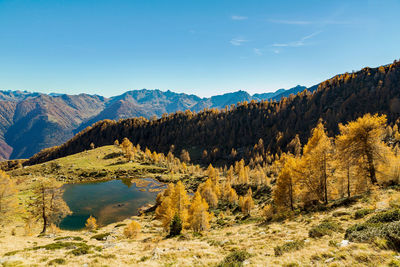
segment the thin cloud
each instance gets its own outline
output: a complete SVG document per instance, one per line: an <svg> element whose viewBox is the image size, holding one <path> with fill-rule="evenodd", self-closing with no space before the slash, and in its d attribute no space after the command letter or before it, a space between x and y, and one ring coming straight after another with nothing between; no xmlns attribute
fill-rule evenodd
<svg viewBox="0 0 400 267"><path fill-rule="evenodd" d="M318 31L303 37L299 40L293 42L283 43L275 43L271 46L276 47L300 47L306 45L307 45L306 41L316 36L322 32L323 31Z"/></svg>
<svg viewBox="0 0 400 267"><path fill-rule="evenodd" d="M253 50L255 54L259 56L263 55L262 51L260 50L262 49L254 48Z"/></svg>
<svg viewBox="0 0 400 267"><path fill-rule="evenodd" d="M277 24L294 25L322 25L320 26L329 25L347 25L357 23L355 22L348 21L334 20L327 20L317 21L297 20L282 20L270 19L269 22Z"/></svg>
<svg viewBox="0 0 400 267"><path fill-rule="evenodd" d="M240 46L244 43L249 41L248 40L240 38L235 38L229 41L232 45L236 46Z"/></svg>
<svg viewBox="0 0 400 267"><path fill-rule="evenodd" d="M231 18L233 20L246 20L249 18L245 16L232 15Z"/></svg>
<svg viewBox="0 0 400 267"><path fill-rule="evenodd" d="M293 20L269 20L270 22L278 24L296 25L305 25L314 24L310 21Z"/></svg>

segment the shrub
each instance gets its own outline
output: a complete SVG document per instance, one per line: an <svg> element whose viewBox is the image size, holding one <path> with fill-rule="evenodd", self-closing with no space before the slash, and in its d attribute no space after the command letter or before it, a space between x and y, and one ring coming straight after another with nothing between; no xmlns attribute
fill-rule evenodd
<svg viewBox="0 0 400 267"><path fill-rule="evenodd" d="M129 238L133 238L132 239L136 237L140 231L141 227L139 223L135 221L132 221L129 225L124 228L124 232L125 237Z"/></svg>
<svg viewBox="0 0 400 267"><path fill-rule="evenodd" d="M230 254L226 256L222 262L217 265L219 267L236 267L243 266L243 262L251 256L247 251L243 250L237 250L230 253Z"/></svg>
<svg viewBox="0 0 400 267"><path fill-rule="evenodd" d="M361 210L357 210L354 214L354 218L356 219L360 219L373 212L373 210L371 209L359 209Z"/></svg>
<svg viewBox="0 0 400 267"><path fill-rule="evenodd" d="M295 251L300 249L304 247L305 245L305 244L304 240L294 240L296 241L291 241L287 242L282 245L274 247L275 256L280 256L287 252Z"/></svg>
<svg viewBox="0 0 400 267"><path fill-rule="evenodd" d="M172 237L180 235L182 230L182 222L180 217L178 216L180 215L175 214L172 221L170 225L170 228L169 237Z"/></svg>
<svg viewBox="0 0 400 267"><path fill-rule="evenodd" d="M44 249L49 250L68 249L72 249L71 253L76 256L86 254L90 252L90 248L93 247L81 242L55 242L57 243L53 243L42 246L38 246L31 249L33 250Z"/></svg>
<svg viewBox="0 0 400 267"><path fill-rule="evenodd" d="M58 258L54 259L48 262L48 265L61 265L66 264L66 260L61 258Z"/></svg>
<svg viewBox="0 0 400 267"><path fill-rule="evenodd" d="M387 223L391 222L398 221L400 220L400 209L393 209L395 210L384 211L386 212L381 212L375 215L368 220L366 221L369 223Z"/></svg>
<svg viewBox="0 0 400 267"><path fill-rule="evenodd" d="M341 230L340 226L335 222L326 220L326 221L321 222L320 224L312 227L309 231L309 237L314 238L318 238L326 235L330 235L335 231Z"/></svg>
<svg viewBox="0 0 400 267"><path fill-rule="evenodd" d="M394 222L386 223L371 223L367 222L362 224L358 224L354 225L346 230L345 238L346 238L352 241L369 243L376 242L377 238L382 238L387 240L387 247L395 250L400 251L400 224L399 220ZM382 244L382 240L378 243Z"/></svg>
<svg viewBox="0 0 400 267"><path fill-rule="evenodd" d="M95 239L99 241L107 240L105 239L111 234L109 233L101 233L103 234L98 234L91 237L91 239Z"/></svg>
<svg viewBox="0 0 400 267"><path fill-rule="evenodd" d="M77 248L72 250L71 253L72 254L76 256L84 255L89 253L90 251L90 247L86 245L87 246L81 246Z"/></svg>

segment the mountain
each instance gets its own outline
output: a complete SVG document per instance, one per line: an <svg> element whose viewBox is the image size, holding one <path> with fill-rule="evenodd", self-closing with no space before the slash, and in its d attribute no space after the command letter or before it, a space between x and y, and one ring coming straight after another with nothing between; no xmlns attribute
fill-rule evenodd
<svg viewBox="0 0 400 267"><path fill-rule="evenodd" d="M277 101L245 102L227 110L205 110L196 114L185 112L178 112L157 120L147 120L139 118L134 118L117 121L104 120L83 131L61 146L48 149L37 154L30 159L28 164L33 164L76 153L90 148L89 144L93 142L96 146L111 145L117 138L120 142L124 137L128 137L132 142L158 152L168 153L173 145L175 154L179 155L182 149L188 150L192 159L200 163L206 163L211 162L225 164L237 158L267 158L266 152L273 154L282 151L289 151L292 145L291 141L296 139L296 133L301 143L305 143L309 136L311 129L315 127L319 120L323 119L329 135L334 137L338 132L338 125L355 119L367 113L387 114L388 122L393 126L396 122L400 127L400 61L395 63L377 68L365 68L358 72L341 74L323 82L317 86ZM228 99L238 99L229 94ZM248 97L244 92L237 92L243 96ZM222 103L218 97L216 103ZM210 105L212 100L208 99Z"/></svg>
<svg viewBox="0 0 400 267"><path fill-rule="evenodd" d="M0 91L0 159L27 158L45 148L59 145L72 138L74 134L99 121L107 119L116 120L137 117L144 117L148 119L179 111L191 110L197 112L206 108L221 108L245 101L275 98L279 98L278 94L288 91L295 92L292 88L288 90L281 89L274 93L251 95L244 91L239 91L206 98L201 98L195 95L156 90L135 90L110 98L89 94L71 95L54 93L46 94L23 91Z"/></svg>

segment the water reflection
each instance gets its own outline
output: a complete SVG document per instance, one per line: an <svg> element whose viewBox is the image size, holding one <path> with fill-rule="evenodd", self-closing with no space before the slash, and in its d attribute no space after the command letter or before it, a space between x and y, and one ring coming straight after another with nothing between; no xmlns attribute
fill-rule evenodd
<svg viewBox="0 0 400 267"><path fill-rule="evenodd" d="M137 209L148 203L154 203L157 194L165 186L153 179L125 179L123 180L115 180L103 182L76 184L68 184L63 186L64 192L63 197L73 213L65 218L60 224L60 229L77 230L84 227L87 218L91 215L96 217L99 225L105 225L116 222L137 214Z"/></svg>

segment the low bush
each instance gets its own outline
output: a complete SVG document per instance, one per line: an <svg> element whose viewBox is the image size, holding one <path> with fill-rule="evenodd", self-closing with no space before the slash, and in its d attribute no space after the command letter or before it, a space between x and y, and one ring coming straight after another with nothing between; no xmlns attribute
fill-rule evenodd
<svg viewBox="0 0 400 267"><path fill-rule="evenodd" d="M66 260L61 258L58 258L54 259L48 262L48 264L49 266L54 265L62 265L66 264Z"/></svg>
<svg viewBox="0 0 400 267"><path fill-rule="evenodd" d="M90 247L86 245L84 246L80 246L72 250L70 253L76 256L84 255L90 253Z"/></svg>
<svg viewBox="0 0 400 267"><path fill-rule="evenodd" d="M357 210L354 214L354 219L360 219L373 212L375 210L369 209L359 209L361 210Z"/></svg>
<svg viewBox="0 0 400 267"><path fill-rule="evenodd" d="M57 243L53 243L42 246L33 247L32 250L37 250L41 249L50 250L55 250L64 249L71 250L70 254L71 253L76 256L82 255L86 254L91 253L91 248L98 250L98 247L92 246L90 246L82 242L55 242Z"/></svg>
<svg viewBox="0 0 400 267"><path fill-rule="evenodd" d="M238 267L243 266L243 262L251 256L247 251L243 250L237 250L230 253L230 254L226 256L222 262L217 265L219 267Z"/></svg>
<svg viewBox="0 0 400 267"><path fill-rule="evenodd" d="M369 223L387 223L391 222L398 221L400 220L400 209L392 209L394 210L384 211L386 212L381 212L373 216L368 220L366 221Z"/></svg>
<svg viewBox="0 0 400 267"><path fill-rule="evenodd" d="M400 251L400 214L399 210L389 210L391 211L382 212L375 215L365 222L364 223L356 224L352 226L346 230L345 238L349 239L350 241L370 243L375 243L377 246L382 248L387 247L396 251ZM385 244L382 239L386 240Z"/></svg>
<svg viewBox="0 0 400 267"><path fill-rule="evenodd" d="M341 228L337 223L332 221L327 220L320 223L321 224L312 227L309 231L309 237L314 238L318 238L327 235L331 235L334 231L338 231L342 229Z"/></svg>
<svg viewBox="0 0 400 267"><path fill-rule="evenodd" d="M287 252L295 251L300 249L304 247L305 245L305 244L304 240L294 240L296 241L291 241L287 242L282 245L274 247L274 250L275 256L280 256Z"/></svg>
<svg viewBox="0 0 400 267"><path fill-rule="evenodd" d="M110 237L110 233L101 233L103 234L98 234L91 237L91 239L95 239L99 241L107 240L106 239L109 235Z"/></svg>

